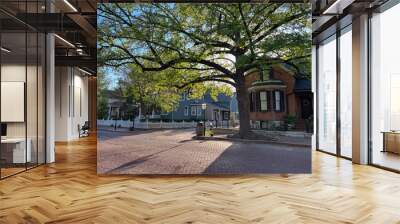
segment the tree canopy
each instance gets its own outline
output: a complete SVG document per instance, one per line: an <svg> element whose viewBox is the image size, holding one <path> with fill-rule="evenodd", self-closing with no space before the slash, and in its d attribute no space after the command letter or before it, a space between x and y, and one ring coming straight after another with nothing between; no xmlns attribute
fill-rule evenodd
<svg viewBox="0 0 400 224"><path fill-rule="evenodd" d="M297 72L309 68L311 51L311 9L309 4L266 3L262 4L237 3L233 4L121 4L100 4L98 8L98 61L101 66L108 66L117 67L134 64L141 74L152 74L163 71L169 73L168 80L172 86L179 88L191 87L195 84L206 82L218 82L232 85L238 94L239 108L241 126L248 130L249 114L247 91L244 85L244 79L245 73L252 69L267 70L273 65L285 63Z"/></svg>
<svg viewBox="0 0 400 224"><path fill-rule="evenodd" d="M189 97L193 99L197 99L202 97L207 91L215 100L220 92L229 95L233 94L230 88L224 85L209 82L192 84L186 88L182 89L174 88L174 83L170 80L174 80L178 82L179 78L183 76L183 71L166 70L158 72L143 72L134 64L129 64L124 80L120 82L123 89L124 89L125 95L130 97L142 105L143 113L151 112L152 109L157 109L166 112L172 112L178 105L184 92L190 92Z"/></svg>

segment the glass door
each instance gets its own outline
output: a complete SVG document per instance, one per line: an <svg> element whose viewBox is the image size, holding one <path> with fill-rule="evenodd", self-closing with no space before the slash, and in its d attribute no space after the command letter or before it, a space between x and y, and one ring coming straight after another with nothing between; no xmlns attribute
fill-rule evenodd
<svg viewBox="0 0 400 224"><path fill-rule="evenodd" d="M1 173L2 177L6 177L26 170L27 163L31 162L31 151L29 150L30 144L27 140L26 98L27 82L27 68L26 64L27 58L27 37L25 32L2 32L1 37L1 45L2 49L1 54L1 97L1 104L0 108L1 112L1 162L2 160Z"/></svg>
<svg viewBox="0 0 400 224"><path fill-rule="evenodd" d="M45 46L46 42L45 35L27 24L17 20L8 14L0 12L0 90L0 115L1 133L0 156L0 179L10 176L45 163L45 58L46 60ZM32 2L24 1L0 1L0 8L13 9L22 16L25 12L32 13L44 13L43 7L45 0Z"/></svg>
<svg viewBox="0 0 400 224"><path fill-rule="evenodd" d="M318 77L317 81L318 91L318 97L317 101L318 107L318 140L318 149L324 151L335 154L337 149L336 142L337 144L336 137L337 128L336 121L336 97L337 93L336 88L337 70L336 61L337 61L336 54L337 51L336 46L336 34L320 44L318 48Z"/></svg>
<svg viewBox="0 0 400 224"><path fill-rule="evenodd" d="M344 157L351 158L352 156L352 29L351 25L342 30L341 29L340 44L340 84L340 137L340 155Z"/></svg>
<svg viewBox="0 0 400 224"><path fill-rule="evenodd" d="M370 101L370 138L371 142L370 157L372 164L391 169L400 171L400 102L399 98L400 94L400 67L398 57L400 50L400 34L396 28L400 19L400 3L381 13L373 15L371 19L371 41L371 71L370 86L371 90Z"/></svg>

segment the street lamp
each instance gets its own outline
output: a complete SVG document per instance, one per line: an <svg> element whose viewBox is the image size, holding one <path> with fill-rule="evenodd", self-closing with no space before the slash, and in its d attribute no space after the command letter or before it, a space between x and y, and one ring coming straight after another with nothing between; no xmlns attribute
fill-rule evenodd
<svg viewBox="0 0 400 224"><path fill-rule="evenodd" d="M201 105L203 112L203 125L204 131L203 133L205 137L206 133L206 109L207 105L208 104L205 103L201 104Z"/></svg>

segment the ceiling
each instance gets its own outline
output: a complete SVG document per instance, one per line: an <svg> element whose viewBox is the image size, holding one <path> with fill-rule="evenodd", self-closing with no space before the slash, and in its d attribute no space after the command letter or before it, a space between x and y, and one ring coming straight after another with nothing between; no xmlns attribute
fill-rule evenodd
<svg viewBox="0 0 400 224"><path fill-rule="evenodd" d="M11 54L24 54L21 50L25 45L18 39L16 33L25 32L25 30L37 32L51 32L56 34L55 42L56 66L61 65L77 66L95 75L97 66L96 59L96 29L97 25L96 8L97 0L47 0L47 5L45 0L0 0L0 23L4 38L8 38L8 46L15 49ZM30 52L31 45L28 45L27 51Z"/></svg>
<svg viewBox="0 0 400 224"><path fill-rule="evenodd" d="M311 0L312 8L312 12L313 18L312 20L313 42L317 43L321 40L335 33L337 29L341 29L347 25L351 24L353 17L356 17L362 14L375 9L387 2L389 0Z"/></svg>
<svg viewBox="0 0 400 224"><path fill-rule="evenodd" d="M18 32L25 29L26 27L43 32L55 32L60 38L56 37L56 65L73 65L81 67L95 73L97 65L96 62L96 30L97 24L96 9L97 3L123 2L137 2L139 1L119 0L47 0L51 4L46 4L46 0L1 0L0 3L0 20L2 29L6 32ZM388 0L311 0L313 19L313 41L315 42L322 38L335 32L337 25L345 25L347 20L351 24L352 17L381 5ZM270 0L270 2L305 2L302 0ZM189 0L176 0L176 2L194 2ZM232 2L229 0L216 0L219 2ZM253 0L249 2L263 2L263 0ZM163 0L153 1L156 2L167 2ZM53 13L48 13L51 7Z"/></svg>

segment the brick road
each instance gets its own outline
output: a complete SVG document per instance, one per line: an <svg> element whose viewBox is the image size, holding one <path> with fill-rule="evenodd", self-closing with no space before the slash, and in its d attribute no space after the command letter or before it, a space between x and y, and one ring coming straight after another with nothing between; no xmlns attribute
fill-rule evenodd
<svg viewBox="0 0 400 224"><path fill-rule="evenodd" d="M195 131L186 129L184 130L161 130L145 131L123 132L98 131L98 172L110 174L248 174L271 173L304 173L311 172L311 148L267 144L223 141L208 141L192 140Z"/></svg>

